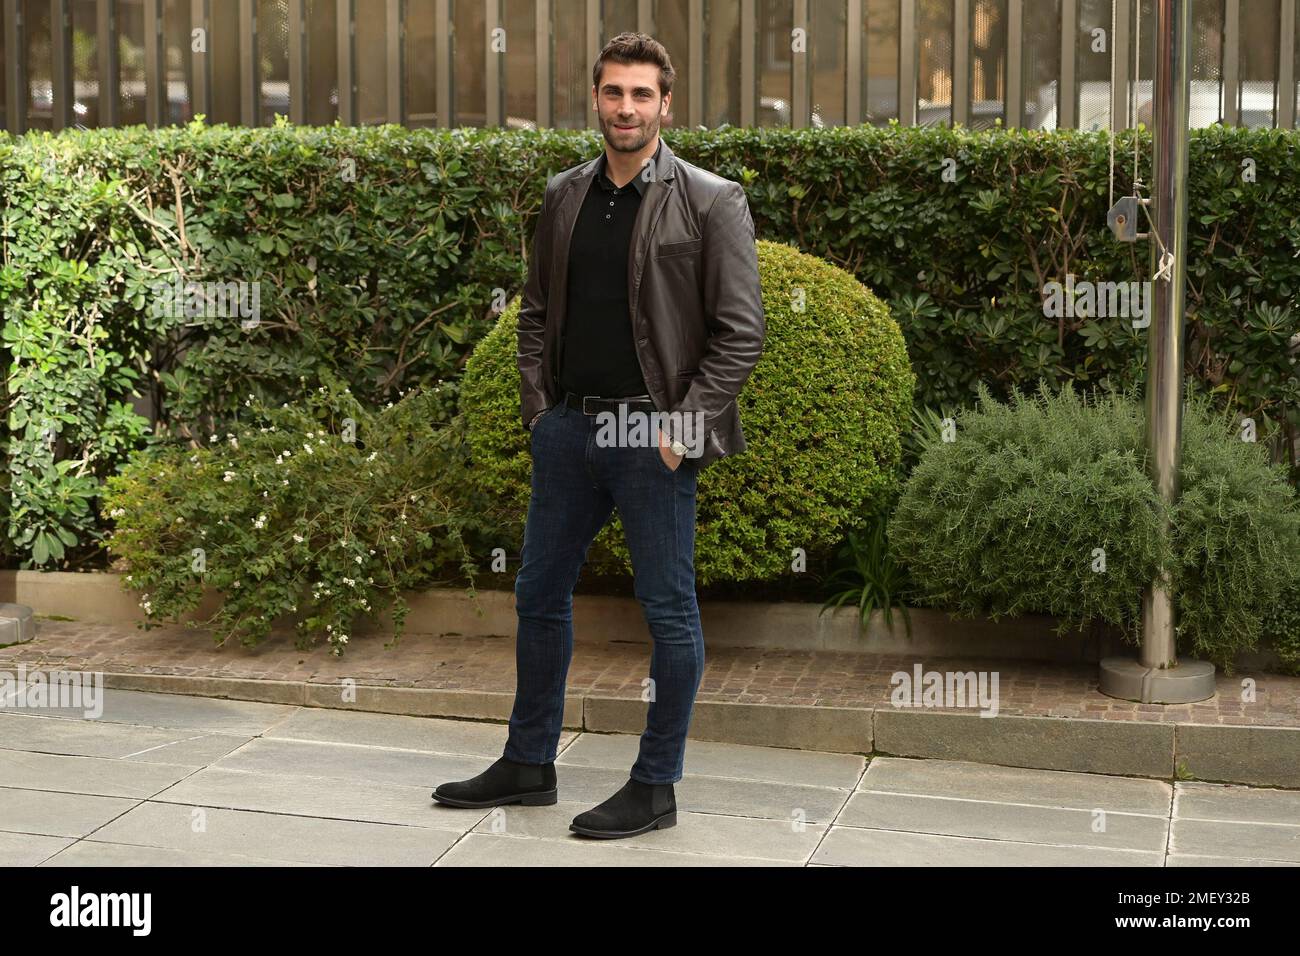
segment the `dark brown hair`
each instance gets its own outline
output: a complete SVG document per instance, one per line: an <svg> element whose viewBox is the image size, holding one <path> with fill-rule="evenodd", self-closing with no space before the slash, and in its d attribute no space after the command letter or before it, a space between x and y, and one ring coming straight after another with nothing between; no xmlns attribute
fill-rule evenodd
<svg viewBox="0 0 1300 956"><path fill-rule="evenodd" d="M646 33L624 32L613 37L600 52L593 69L593 85L599 90L605 60L622 64L641 63L651 63L659 67L659 85L661 96L671 92L676 74L665 46Z"/></svg>

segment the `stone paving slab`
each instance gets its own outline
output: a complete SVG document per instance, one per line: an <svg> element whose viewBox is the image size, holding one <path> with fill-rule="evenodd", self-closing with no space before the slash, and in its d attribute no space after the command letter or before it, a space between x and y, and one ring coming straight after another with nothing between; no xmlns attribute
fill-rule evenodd
<svg viewBox="0 0 1300 956"><path fill-rule="evenodd" d="M78 841L74 838L69 838L0 831L0 866L16 867L23 866L35 866Z"/></svg>
<svg viewBox="0 0 1300 956"><path fill-rule="evenodd" d="M163 790L194 772L194 767L152 762L67 755L0 749L0 780L21 784L26 789L144 799Z"/></svg>
<svg viewBox="0 0 1300 956"><path fill-rule="evenodd" d="M135 799L18 788L4 785L0 790L0 829L10 832L49 836L84 837L140 803Z"/></svg>
<svg viewBox="0 0 1300 956"><path fill-rule="evenodd" d="M1109 867L1162 866L1163 853L1081 846L1062 846L1003 840L976 839L933 834L836 826L812 858L814 863L843 866L992 866Z"/></svg>
<svg viewBox="0 0 1300 956"><path fill-rule="evenodd" d="M112 843L94 840L83 840L41 863L41 867L189 867L316 866L323 865L276 859L263 856L250 856L183 850L171 848Z"/></svg>
<svg viewBox="0 0 1300 956"><path fill-rule="evenodd" d="M169 848L196 854L216 853L276 859L287 863L341 866L429 866L457 841L458 832L421 826L402 826L224 809L204 809L196 824L194 807L150 802L134 808L97 831L93 839L113 843Z"/></svg>
<svg viewBox="0 0 1300 956"><path fill-rule="evenodd" d="M627 840L613 841L585 839L577 836L572 841L561 843L473 833L462 840L434 865L439 866L509 867L526 866L654 866L671 867L765 866L800 865L770 860L676 852L623 845Z"/></svg>
<svg viewBox="0 0 1300 956"><path fill-rule="evenodd" d="M856 789L865 791L991 801L1053 808L1087 810L1103 808L1109 811L1168 817L1173 795L1171 786L1161 781L1073 772L993 766L965 761L925 760L879 757L872 760Z"/></svg>
<svg viewBox="0 0 1300 956"><path fill-rule="evenodd" d="M731 857L787 863L803 863L815 851L828 829L827 824L807 824L797 821L681 810L679 800L678 826L643 834L636 843L643 848L705 855L717 859ZM567 843L574 842L574 834L567 828L574 817L590 808L591 803L563 800L552 806L535 808L507 807L488 814L470 832L477 834L501 835Z"/></svg>
<svg viewBox="0 0 1300 956"><path fill-rule="evenodd" d="M1168 841L1168 817L1106 811L1103 816L1087 810L985 800L976 800L865 791L854 793L835 822L855 827L1026 842L1047 845L1137 850L1162 854Z"/></svg>
<svg viewBox="0 0 1300 956"><path fill-rule="evenodd" d="M0 714L0 730L43 725L0 753L9 786L0 787L0 864L122 866L382 865L835 866L890 865L1059 866L1285 866L1300 863L1300 821L1292 820L1299 794L1289 791L994 766L968 762L796 751L712 742L689 743L684 778L677 786L678 826L625 840L593 840L572 834L567 823L623 786L638 747L638 736L582 733L567 738L557 758L561 802L549 807L451 808L432 802L429 791L439 782L480 772L499 755L508 731L503 725L290 707L257 735L213 734L226 745L201 766L144 760L161 736L165 750L213 716L210 699L143 695L124 703L138 723L105 723L68 717ZM1098 808L1106 811L1105 830L1093 829ZM162 732L154 723L165 720L183 728ZM104 753L74 754L88 744ZM76 777L77 763L93 771Z"/></svg>

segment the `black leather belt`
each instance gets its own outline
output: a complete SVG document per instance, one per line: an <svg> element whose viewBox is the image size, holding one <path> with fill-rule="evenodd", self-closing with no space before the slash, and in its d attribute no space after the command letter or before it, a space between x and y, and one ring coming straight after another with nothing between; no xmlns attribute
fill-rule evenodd
<svg viewBox="0 0 1300 956"><path fill-rule="evenodd" d="M616 413L621 406L626 406L629 412L634 411L652 412L656 410L655 404L649 395L614 398L588 395L583 396L570 392L565 392L564 403L568 406L585 414L594 415L605 410Z"/></svg>

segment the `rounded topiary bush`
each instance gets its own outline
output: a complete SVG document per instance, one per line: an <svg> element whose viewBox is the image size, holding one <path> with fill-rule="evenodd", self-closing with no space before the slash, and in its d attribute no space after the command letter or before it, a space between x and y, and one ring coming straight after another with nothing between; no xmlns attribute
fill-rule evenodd
<svg viewBox="0 0 1300 956"><path fill-rule="evenodd" d="M1014 391L1008 404L997 403L982 386L976 409L959 417L954 441L928 440L919 464L905 485L890 525L891 548L910 573L916 600L960 614L1009 615L1040 612L1062 617L1062 627L1095 619L1113 623L1130 641L1139 638L1141 593L1163 568L1175 587L1179 652L1211 660L1229 672L1237 652L1254 647L1269 631L1268 613L1286 589L1297 566L1300 513L1282 468L1270 464L1263 446L1241 441L1236 425L1198 397L1185 405L1180 499L1171 509L1161 502L1145 470L1144 409L1133 397L1110 394L1087 401L1067 387L1055 395L1042 388L1035 399Z"/></svg>
<svg viewBox="0 0 1300 956"><path fill-rule="evenodd" d="M714 461L700 473L697 504L696 565L698 583L776 579L790 572L795 548L803 549L810 563L828 558L849 528L863 528L866 516L893 500L901 451L901 435L909 424L914 381L901 332L884 303L847 271L786 245L758 241L758 261L766 328L763 355L740 393L738 404L747 446L744 452ZM520 422L516 324L520 300L514 299L472 353L461 384L461 409L467 419L473 467L482 489L500 497L513 517L503 532L515 550L521 545L530 489L529 437ZM631 565L617 512L593 543L587 563L597 573L629 573Z"/></svg>

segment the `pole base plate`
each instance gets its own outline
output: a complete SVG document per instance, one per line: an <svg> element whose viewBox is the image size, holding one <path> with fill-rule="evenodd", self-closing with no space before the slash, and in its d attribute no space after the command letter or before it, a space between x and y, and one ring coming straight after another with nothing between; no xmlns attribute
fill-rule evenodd
<svg viewBox="0 0 1300 956"><path fill-rule="evenodd" d="M1099 689L1102 693L1115 698L1144 703L1179 704L1207 700L1215 694L1215 666L1205 661L1185 661L1170 669L1149 668L1130 658L1108 657L1100 661Z"/></svg>

